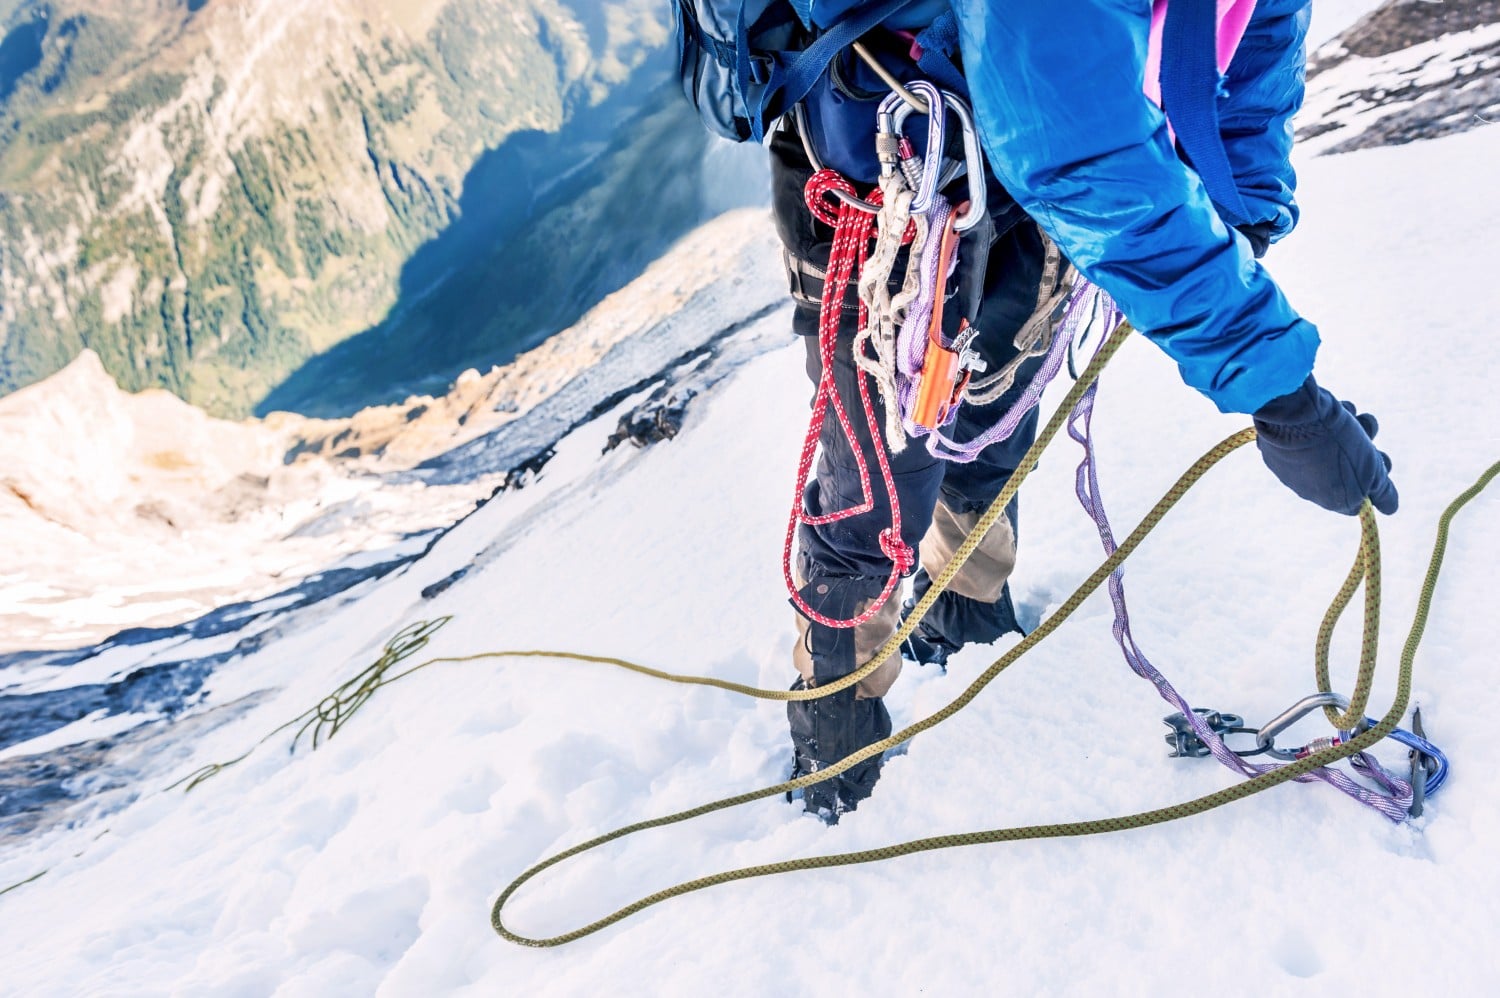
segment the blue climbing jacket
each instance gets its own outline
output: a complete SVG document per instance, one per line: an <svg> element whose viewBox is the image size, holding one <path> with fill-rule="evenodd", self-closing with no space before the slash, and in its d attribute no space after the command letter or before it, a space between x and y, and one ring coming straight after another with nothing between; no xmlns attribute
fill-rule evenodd
<svg viewBox="0 0 1500 998"><path fill-rule="evenodd" d="M1298 389L1311 371L1319 340L1315 327L1297 314L1244 239L1224 222L1197 174L1178 157L1162 111L1142 95L1152 6L1149 0L919 0L902 15L917 24L951 6L956 16L965 75L991 167L1008 190L1086 275L1113 296L1135 325L1178 363L1183 379L1227 412L1252 412L1271 399ZM1254 223L1263 223L1274 241L1289 232L1297 220L1289 155L1293 138L1291 117L1301 105L1309 0L1260 0L1227 73L1219 105L1221 134L1239 192ZM791 0L799 15L818 26L836 24L868 0Z"/></svg>

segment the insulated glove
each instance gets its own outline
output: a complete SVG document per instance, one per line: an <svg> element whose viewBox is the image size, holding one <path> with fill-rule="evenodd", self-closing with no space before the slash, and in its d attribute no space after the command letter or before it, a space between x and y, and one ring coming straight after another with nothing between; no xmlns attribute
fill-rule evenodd
<svg viewBox="0 0 1500 998"><path fill-rule="evenodd" d="M1299 496L1332 511L1354 516L1367 496L1381 513L1392 514L1398 509L1398 492L1388 476L1392 461L1372 443L1379 424L1371 414L1358 414L1352 403L1340 402L1309 377L1299 389L1268 402L1252 415L1258 433L1257 444L1266 465L1280 481Z"/></svg>

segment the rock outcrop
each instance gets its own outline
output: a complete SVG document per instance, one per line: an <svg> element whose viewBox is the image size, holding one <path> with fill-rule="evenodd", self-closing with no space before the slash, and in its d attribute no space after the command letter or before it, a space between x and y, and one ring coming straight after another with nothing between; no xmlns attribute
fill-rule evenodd
<svg viewBox="0 0 1500 998"><path fill-rule="evenodd" d="M1500 0L1463 0L1435 3L1424 0L1390 0L1317 51L1310 64L1307 103L1299 119L1298 144L1321 153L1337 153L1427 139L1500 123Z"/></svg>

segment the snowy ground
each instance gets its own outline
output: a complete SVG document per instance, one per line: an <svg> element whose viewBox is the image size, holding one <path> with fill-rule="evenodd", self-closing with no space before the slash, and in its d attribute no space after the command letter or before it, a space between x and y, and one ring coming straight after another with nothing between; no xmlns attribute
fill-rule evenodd
<svg viewBox="0 0 1500 998"><path fill-rule="evenodd" d="M569 437L535 483L488 503L407 568L330 601L256 620L267 633L206 678L208 711L153 732L138 781L61 825L11 839L0 859L0 886L48 873L0 898L5 993L302 995L1151 993L1173 989L1310 994L1359 982L1360 994L1481 994L1500 966L1492 938L1500 892L1500 754L1484 723L1500 711L1487 590L1500 549L1500 499L1488 495L1463 515L1418 667L1415 698L1456 766L1449 786L1420 822L1395 828L1323 787L1289 786L1193 821L1114 837L949 851L876 865L740 883L676 900L561 951L520 950L490 933L487 909L502 886L536 860L607 829L783 779L789 759L781 708L565 662L479 662L437 666L380 692L330 744L288 758L289 732L189 794L162 789L205 763L233 758L368 663L400 625L454 614L423 655L555 646L778 688L788 682L791 625L776 566L807 395L799 347L789 346L756 359L692 410L682 436L649 449L598 453L615 420L608 414ZM1304 227L1269 263L1324 336L1320 380L1380 415L1403 509L1383 524L1386 576L1385 666L1373 706L1384 709L1438 511L1500 453L1490 364L1500 293L1491 275L1500 205L1491 184L1500 129L1303 163ZM746 864L876 846L940 833L1126 813L1198 796L1231 780L1215 764L1166 759L1159 700L1121 664L1109 638L1109 604L1096 597L1064 630L996 682L974 705L891 761L874 800L834 830L770 800L611 846L534 881L510 909L516 928L536 936L565 931L673 882ZM1138 639L1192 700L1264 720L1313 688L1310 654L1317 621L1353 556L1354 524L1295 500L1245 452L1214 474L1146 545L1127 571ZM1098 422L1106 497L1119 524L1131 524L1189 461L1244 420L1216 415L1148 344L1137 342L1108 371ZM1091 526L1071 500L1072 453L1053 452L1025 491L1017 597L1033 617L1062 599L1099 559ZM910 670L890 698L899 725L944 705L1002 649L966 650L945 676ZM69 668L110 676L165 657L222 652L243 634L122 647ZM421 591L473 563L467 574L428 600ZM56 738L13 746L7 759L59 744ZM1342 640L1338 682L1349 682L1351 641Z"/></svg>

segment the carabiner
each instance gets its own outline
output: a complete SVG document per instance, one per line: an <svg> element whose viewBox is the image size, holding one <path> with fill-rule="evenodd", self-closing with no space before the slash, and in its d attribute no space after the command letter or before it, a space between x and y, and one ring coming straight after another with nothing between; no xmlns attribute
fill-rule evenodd
<svg viewBox="0 0 1500 998"><path fill-rule="evenodd" d="M1260 727L1257 737L1257 749L1265 752L1275 758L1287 761L1296 760L1302 756L1307 745L1298 749L1283 749L1275 747L1274 738L1310 713L1331 706L1341 711L1347 710L1349 703L1346 698L1336 693L1323 693L1319 692L1304 698L1270 721Z"/></svg>
<svg viewBox="0 0 1500 998"><path fill-rule="evenodd" d="M1178 712L1163 718L1164 723L1173 731L1164 738L1172 750L1170 757L1192 758L1209 756L1210 750L1206 743L1199 739L1185 714ZM1238 715L1200 707L1192 708L1209 730L1223 738L1230 734L1255 732L1243 726L1243 718ZM1258 748L1249 752L1235 752L1236 755L1259 754Z"/></svg>
<svg viewBox="0 0 1500 998"><path fill-rule="evenodd" d="M950 111L958 118L963 132L964 155L969 187L968 207L958 219L956 229L961 234L975 228L987 210L987 192L984 156L971 110L965 101L953 92L939 89L927 81L917 80L907 86L928 102L928 144L920 182L917 187L911 209L914 215L928 211L937 192L945 140L946 114ZM914 112L911 105L901 94L893 93L882 100L877 118L881 135L887 137L884 142L877 140L877 151L882 163L882 171L887 174L896 168L898 161L894 143L902 139L905 120Z"/></svg>
<svg viewBox="0 0 1500 998"><path fill-rule="evenodd" d="M938 183L945 141L945 117L943 96L936 86L924 80L916 80L906 86L928 103L928 141L919 180L914 181L908 174L908 182L912 184L915 195L911 207L913 215L929 212L938 193ZM902 164L897 149L904 136L904 123L914 110L901 94L892 93L882 101L877 114L878 129L877 154L880 159L883 176L887 176Z"/></svg>
<svg viewBox="0 0 1500 998"><path fill-rule="evenodd" d="M947 108L959 118L963 133L966 165L969 181L969 203L956 225L957 231L964 234L978 224L987 211L986 193L987 189L984 155L970 108L958 95L948 91L941 91Z"/></svg>

